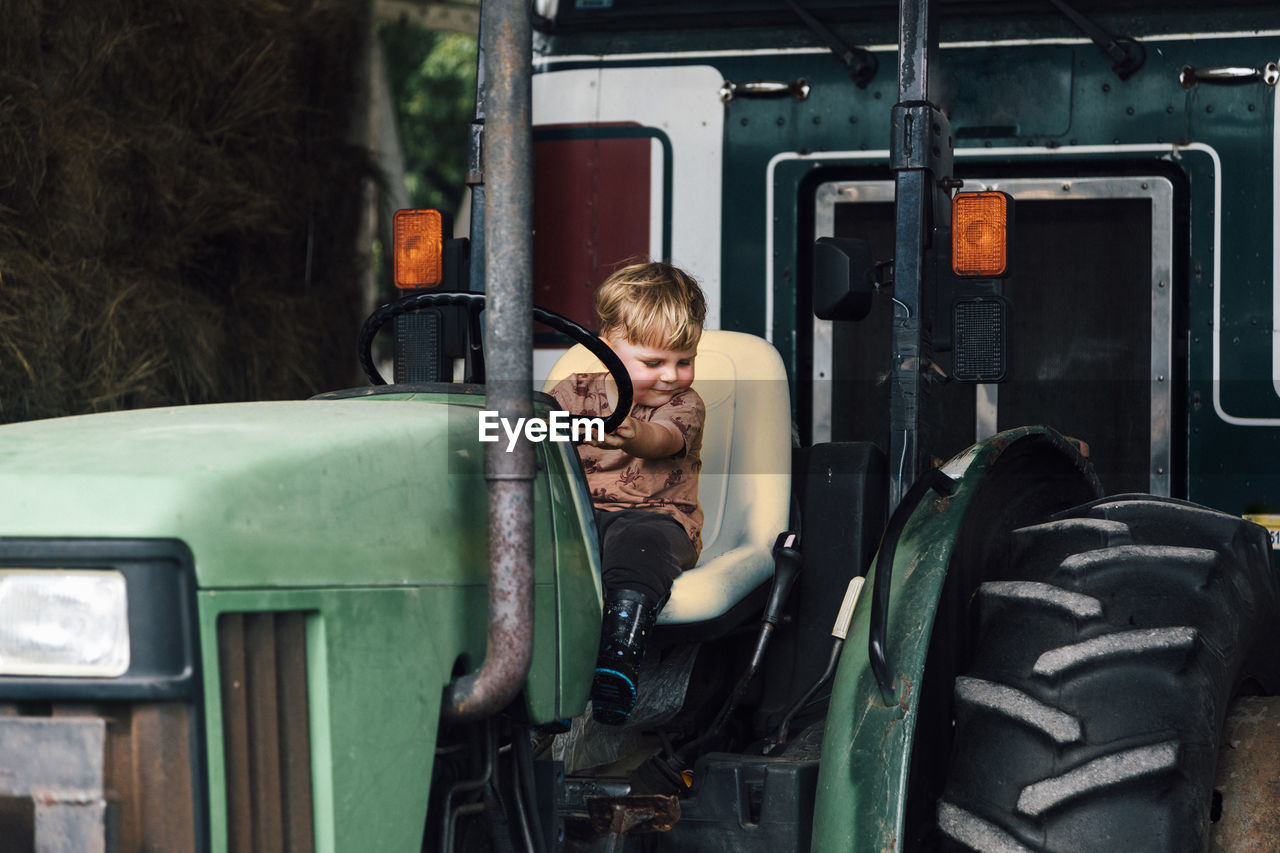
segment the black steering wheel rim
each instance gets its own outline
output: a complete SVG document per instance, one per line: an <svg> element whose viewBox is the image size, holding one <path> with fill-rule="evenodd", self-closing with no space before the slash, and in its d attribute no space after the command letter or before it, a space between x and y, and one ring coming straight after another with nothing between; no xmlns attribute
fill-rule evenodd
<svg viewBox="0 0 1280 853"><path fill-rule="evenodd" d="M374 363L372 356L372 342L383 325L396 316L422 308L437 306L457 306L466 307L473 320L486 305L486 294L470 293L444 293L425 291L411 294L381 306L372 313L362 326L358 344L361 366L372 385L387 385ZM633 400L633 387L625 366L615 352L596 335L567 317L534 305L531 313L534 319L566 335L586 348L600 360L613 377L618 391L618 401L614 412L602 420L605 433L612 433L630 413Z"/></svg>

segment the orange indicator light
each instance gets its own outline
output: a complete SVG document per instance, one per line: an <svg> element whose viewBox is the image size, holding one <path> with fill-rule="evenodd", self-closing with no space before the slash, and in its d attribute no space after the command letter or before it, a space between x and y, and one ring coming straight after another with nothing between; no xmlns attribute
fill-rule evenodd
<svg viewBox="0 0 1280 853"><path fill-rule="evenodd" d="M397 288L406 290L439 286L443 279L443 224L440 212L432 209L417 210L400 210L395 213L393 221L393 235L394 281Z"/></svg>
<svg viewBox="0 0 1280 853"><path fill-rule="evenodd" d="M952 199L952 271L959 276L993 278L1003 276L1008 269L1008 196L1005 192L991 192L959 193Z"/></svg>

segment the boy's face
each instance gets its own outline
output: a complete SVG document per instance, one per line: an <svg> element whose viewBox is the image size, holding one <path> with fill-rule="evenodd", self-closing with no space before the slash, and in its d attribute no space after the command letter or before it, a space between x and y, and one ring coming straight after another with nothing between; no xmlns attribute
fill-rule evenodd
<svg viewBox="0 0 1280 853"><path fill-rule="evenodd" d="M696 348L688 350L678 350L634 344L618 335L602 338L619 357L626 367L633 386L635 404L657 407L667 402L674 396L690 387L694 379L694 363Z"/></svg>

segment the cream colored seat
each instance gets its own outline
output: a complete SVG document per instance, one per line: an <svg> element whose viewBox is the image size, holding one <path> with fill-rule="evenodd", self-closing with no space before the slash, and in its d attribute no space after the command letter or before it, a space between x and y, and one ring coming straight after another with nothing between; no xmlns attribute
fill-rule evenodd
<svg viewBox="0 0 1280 853"><path fill-rule="evenodd" d="M772 547L777 535L788 527L790 500L791 419L789 389L782 360L771 344L756 336L732 331L706 330L700 339L693 386L706 403L699 496L704 515L703 548L699 563L676 579L670 599L657 621L662 625L685 625L718 619L773 575ZM602 363L579 344L558 359L543 389L548 390L570 373L603 371Z"/></svg>

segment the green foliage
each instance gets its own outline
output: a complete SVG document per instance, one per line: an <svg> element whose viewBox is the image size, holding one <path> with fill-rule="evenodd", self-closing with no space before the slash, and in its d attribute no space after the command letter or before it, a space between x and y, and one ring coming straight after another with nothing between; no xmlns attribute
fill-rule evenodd
<svg viewBox="0 0 1280 853"><path fill-rule="evenodd" d="M477 47L475 37L455 33L433 32L405 26L389 26L380 31L390 86L397 114L406 172L405 182L414 207L433 207L455 215L464 193L470 121L473 117Z"/></svg>

